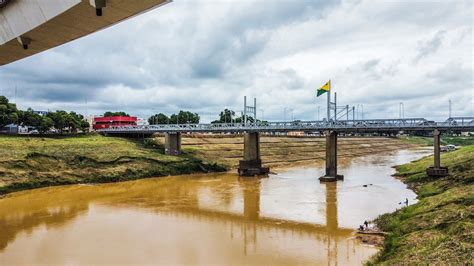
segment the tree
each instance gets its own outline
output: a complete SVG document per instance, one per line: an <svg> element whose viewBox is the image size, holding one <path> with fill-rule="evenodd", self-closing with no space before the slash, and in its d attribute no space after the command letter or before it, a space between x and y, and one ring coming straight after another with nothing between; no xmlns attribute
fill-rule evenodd
<svg viewBox="0 0 474 266"><path fill-rule="evenodd" d="M17 123L19 118L18 115L18 110L16 106L16 104L11 103L10 104L8 99L4 96L0 96L0 127L3 127L11 123Z"/></svg>
<svg viewBox="0 0 474 266"><path fill-rule="evenodd" d="M126 117L130 116L130 115L122 111L118 112L114 112L109 111L105 112L103 116L105 117L118 116L128 116Z"/></svg>
<svg viewBox="0 0 474 266"><path fill-rule="evenodd" d="M83 124L83 119L84 119L83 115L73 112L67 113L66 111L62 110L58 110L55 112L51 112L47 114L47 118L48 117L52 120L54 124L54 128L55 128L61 132L61 133L65 131L72 132L77 132L78 129L80 129L84 128L85 124Z"/></svg>
<svg viewBox="0 0 474 266"><path fill-rule="evenodd" d="M169 119L170 123L175 123L184 124L189 123L194 124L198 124L200 120L200 117L197 113L193 113L188 111L182 111L182 110L176 115L177 114L172 114Z"/></svg>
<svg viewBox="0 0 474 266"><path fill-rule="evenodd" d="M235 117L235 112L232 110L226 109L222 111L221 111L219 116L219 120L212 121L211 123L231 123L233 122Z"/></svg>
<svg viewBox="0 0 474 266"><path fill-rule="evenodd" d="M54 122L54 127L62 133L69 125L69 121L68 114L66 111L58 110L59 111L47 113L49 114L46 115Z"/></svg>
<svg viewBox="0 0 474 266"><path fill-rule="evenodd" d="M82 120L80 126L81 131L84 132L84 133L89 131L90 126L89 122L85 121L87 120Z"/></svg>
<svg viewBox="0 0 474 266"><path fill-rule="evenodd" d="M54 125L54 123L52 119L46 116L40 116L40 119L39 123L36 127L36 128L39 132L40 133L45 133L49 131Z"/></svg>
<svg viewBox="0 0 474 266"><path fill-rule="evenodd" d="M170 122L170 118L164 114L163 113L159 113L152 116L148 119L148 121L150 125L161 124L168 124Z"/></svg>
<svg viewBox="0 0 474 266"><path fill-rule="evenodd" d="M77 132L78 129L81 129L82 122L84 118L83 115L75 113L76 112L71 111L67 116L67 121L69 129L69 132Z"/></svg>

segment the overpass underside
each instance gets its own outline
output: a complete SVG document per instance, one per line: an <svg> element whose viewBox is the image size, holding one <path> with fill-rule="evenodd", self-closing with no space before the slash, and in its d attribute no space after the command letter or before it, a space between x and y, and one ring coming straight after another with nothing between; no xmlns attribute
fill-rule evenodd
<svg viewBox="0 0 474 266"><path fill-rule="evenodd" d="M149 10L170 2L170 0L144 0L134 1L112 0L36 0L14 0L8 2L4 7L0 8L0 65L4 65L41 52L98 31Z"/></svg>

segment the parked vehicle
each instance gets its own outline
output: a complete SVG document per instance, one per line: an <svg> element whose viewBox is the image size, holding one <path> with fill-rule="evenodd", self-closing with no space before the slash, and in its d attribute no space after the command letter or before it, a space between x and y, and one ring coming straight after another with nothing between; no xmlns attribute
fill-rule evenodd
<svg viewBox="0 0 474 266"><path fill-rule="evenodd" d="M448 151L452 151L456 150L456 146L451 144L450 144L446 146L447 150Z"/></svg>

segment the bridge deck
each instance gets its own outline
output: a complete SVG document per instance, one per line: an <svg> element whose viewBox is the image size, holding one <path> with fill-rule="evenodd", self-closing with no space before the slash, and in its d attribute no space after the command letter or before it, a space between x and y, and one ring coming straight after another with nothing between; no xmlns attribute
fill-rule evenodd
<svg viewBox="0 0 474 266"><path fill-rule="evenodd" d="M432 131L436 129L443 131L474 131L474 117L461 117L457 118L450 118L443 122L436 122L427 120L423 118L401 119L383 119L361 120L329 121L303 121L281 122L267 122L255 124L227 123L203 124L176 124L154 125L148 125L128 127L115 127L98 130L99 132L109 134L145 134L162 133L185 132L213 132L217 133L236 132L279 132L302 131L312 132L333 131L351 133L357 132L366 133L374 132L425 131Z"/></svg>

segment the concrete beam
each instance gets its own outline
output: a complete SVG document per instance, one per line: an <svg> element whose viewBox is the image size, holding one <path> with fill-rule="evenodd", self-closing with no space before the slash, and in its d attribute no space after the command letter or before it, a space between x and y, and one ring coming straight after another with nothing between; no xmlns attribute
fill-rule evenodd
<svg viewBox="0 0 474 266"><path fill-rule="evenodd" d="M0 65L4 65L29 56L60 45L103 29L146 11L170 2L170 0L143 0L137 1L111 0L17 0L10 2L0 9ZM26 44L17 38L22 36L31 39L31 44ZM96 13L103 16L94 15L94 8ZM102 8L106 8L106 12L102 12Z"/></svg>
<svg viewBox="0 0 474 266"><path fill-rule="evenodd" d="M165 136L165 154L170 155L177 155L181 154L181 133L166 133Z"/></svg>
<svg viewBox="0 0 474 266"><path fill-rule="evenodd" d="M239 175L245 176L249 176L266 174L269 172L269 168L265 167L262 167L260 156L260 136L258 132L244 133L244 155L243 153L244 160L239 161L239 166L238 171Z"/></svg>
<svg viewBox="0 0 474 266"><path fill-rule="evenodd" d="M339 180L343 180L343 176L337 174L337 132L333 131L327 131L326 134L326 171L325 176L320 177L319 180L325 182L335 181Z"/></svg>

